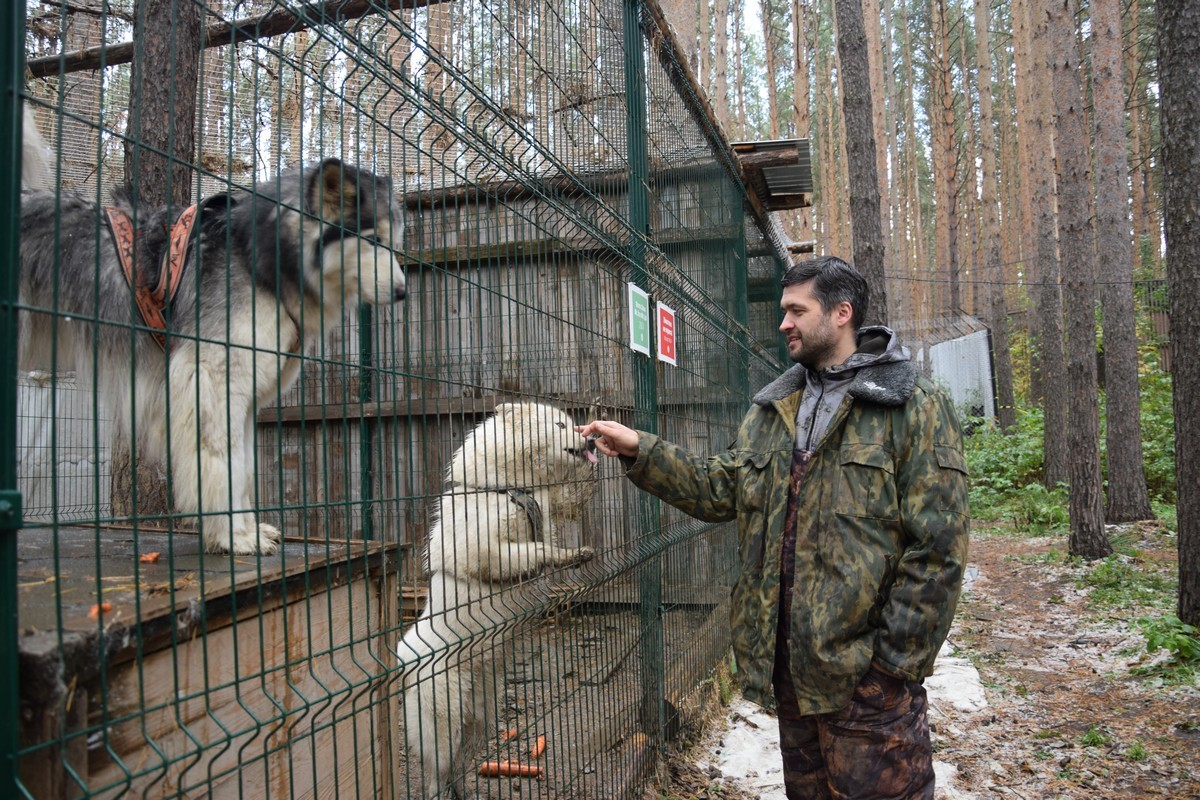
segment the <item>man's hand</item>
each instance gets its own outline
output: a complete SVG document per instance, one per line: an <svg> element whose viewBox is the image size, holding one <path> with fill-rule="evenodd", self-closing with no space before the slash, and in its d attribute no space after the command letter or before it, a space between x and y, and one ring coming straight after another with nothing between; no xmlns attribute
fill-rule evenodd
<svg viewBox="0 0 1200 800"><path fill-rule="evenodd" d="M615 422L604 420L595 420L585 425L575 427L575 431L587 437L594 439L598 451L609 457L623 456L636 457L638 452L638 445L639 437L637 431Z"/></svg>

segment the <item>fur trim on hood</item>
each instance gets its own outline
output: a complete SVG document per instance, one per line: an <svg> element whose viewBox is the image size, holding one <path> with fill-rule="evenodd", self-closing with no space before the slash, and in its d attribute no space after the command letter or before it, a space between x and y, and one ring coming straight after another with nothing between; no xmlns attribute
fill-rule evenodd
<svg viewBox="0 0 1200 800"><path fill-rule="evenodd" d="M918 377L917 367L911 362L908 349L901 346L894 332L883 326L871 326L860 330L858 336L859 350L844 363L830 368L827 372L831 376L853 371L854 377L847 391L854 398L886 406L901 406L912 396ZM796 364L753 396L753 403L766 406L803 389L807 384L809 369L801 364Z"/></svg>

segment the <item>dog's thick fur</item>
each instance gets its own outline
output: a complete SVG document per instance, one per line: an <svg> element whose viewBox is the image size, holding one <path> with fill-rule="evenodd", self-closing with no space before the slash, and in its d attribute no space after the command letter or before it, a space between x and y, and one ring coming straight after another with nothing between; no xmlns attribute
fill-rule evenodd
<svg viewBox="0 0 1200 800"><path fill-rule="evenodd" d="M330 330L341 322L344 307L358 303L391 304L405 297L405 276L395 253L401 247L402 219L390 180L328 158L315 167L287 171L249 190L237 190L203 200L181 286L169 310L167 355L144 329L121 267L112 237L96 205L78 194L43 190L22 192L20 368L77 371L85 381L92 379L121 436L136 430L141 457L166 464L169 447L172 503L180 513L199 516L203 543L208 551L246 554L274 552L280 532L253 514L255 407L269 406L297 380L303 358L320 352ZM127 191L115 193L114 203L133 219L139 234L135 263L156 281L171 221L165 209L133 208ZM35 156L41 145L30 115L26 115L25 153Z"/></svg>
<svg viewBox="0 0 1200 800"><path fill-rule="evenodd" d="M529 580L547 569L577 566L593 557L591 548L560 549L555 534L563 523L576 518L595 490L596 460L594 444L574 431L574 422L566 413L545 404L503 404L467 436L452 458L427 550L430 579L428 599L419 620L407 630L396 651L404 669L406 739L410 755L419 755L425 794L461 797L471 758L494 729L503 700L504 648L545 595L543 585Z"/></svg>
<svg viewBox="0 0 1200 800"><path fill-rule="evenodd" d="M22 149L22 169L21 188L30 190L51 188L52 183L48 149L38 127L32 105L24 102L23 107Z"/></svg>

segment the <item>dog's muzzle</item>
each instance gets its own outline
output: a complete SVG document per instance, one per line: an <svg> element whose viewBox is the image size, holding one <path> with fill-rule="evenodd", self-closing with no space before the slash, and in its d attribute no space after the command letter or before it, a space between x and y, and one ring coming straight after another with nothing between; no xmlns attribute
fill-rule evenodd
<svg viewBox="0 0 1200 800"><path fill-rule="evenodd" d="M600 437L596 435L591 435L586 438L585 446L582 448L568 448L568 452L593 464L598 464L599 460L596 454L596 449L595 440Z"/></svg>

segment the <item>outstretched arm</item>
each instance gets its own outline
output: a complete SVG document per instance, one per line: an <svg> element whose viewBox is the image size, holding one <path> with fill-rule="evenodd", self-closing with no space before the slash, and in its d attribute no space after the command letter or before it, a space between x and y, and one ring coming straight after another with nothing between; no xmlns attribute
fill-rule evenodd
<svg viewBox="0 0 1200 800"><path fill-rule="evenodd" d="M597 420L576 428L577 432L595 439L597 450L610 457L620 456L626 459L627 475L638 487L655 495L693 517L708 521L732 520L736 515L736 460L729 452L706 458L697 456L652 434L641 433L613 421Z"/></svg>
<svg viewBox="0 0 1200 800"><path fill-rule="evenodd" d="M622 456L631 457L637 457L639 437L637 431L615 422L606 420L596 420L582 426L576 426L575 431L586 437L594 438L597 449L603 454L610 457Z"/></svg>

